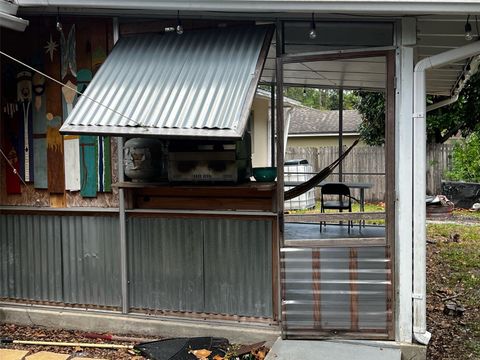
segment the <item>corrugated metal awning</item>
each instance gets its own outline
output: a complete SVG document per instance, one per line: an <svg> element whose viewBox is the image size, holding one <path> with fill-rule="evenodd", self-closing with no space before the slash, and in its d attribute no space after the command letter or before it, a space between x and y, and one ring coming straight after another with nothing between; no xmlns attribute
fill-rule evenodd
<svg viewBox="0 0 480 360"><path fill-rule="evenodd" d="M180 36L175 33L138 35L121 38L86 90L61 128L60 132L75 134L84 133L95 134L176 137L240 138L243 134L271 39L273 30L269 25L237 28L223 28L186 32Z"/></svg>

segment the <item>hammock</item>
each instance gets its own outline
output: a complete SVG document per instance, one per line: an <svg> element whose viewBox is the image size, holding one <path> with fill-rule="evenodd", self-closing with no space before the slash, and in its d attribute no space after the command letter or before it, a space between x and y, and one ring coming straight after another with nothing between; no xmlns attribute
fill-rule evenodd
<svg viewBox="0 0 480 360"><path fill-rule="evenodd" d="M301 195L306 192L313 188L328 177L333 171L344 159L349 153L357 144L360 141L357 139L340 157L328 166L322 170L313 177L307 181L296 186L289 190L284 193L284 200L289 200Z"/></svg>

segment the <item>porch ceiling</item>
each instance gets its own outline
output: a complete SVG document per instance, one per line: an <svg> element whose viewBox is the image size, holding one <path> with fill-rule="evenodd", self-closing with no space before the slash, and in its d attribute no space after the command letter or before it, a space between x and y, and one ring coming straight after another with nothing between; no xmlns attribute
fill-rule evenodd
<svg viewBox="0 0 480 360"><path fill-rule="evenodd" d="M305 63L284 64L284 84L310 87L356 89L375 90L385 89L386 77L386 66L384 57L367 58L331 61L321 61ZM417 16L417 44L414 46L416 61L469 43L465 38L464 28L466 21L466 16L433 16ZM463 87L462 76L468 73L468 66L472 59L454 63L443 67L434 69L427 72L427 93L437 95L452 96L458 86ZM272 43L262 76L261 81L266 83L275 82L275 44ZM316 49L312 46L303 49L310 52L332 51L333 48L318 45ZM470 22L474 34L477 35L477 25L475 16L470 16ZM350 47L342 46L340 50L353 49ZM476 62L474 62L471 72L476 70ZM480 15L478 27L480 28ZM319 33L319 37L323 36Z"/></svg>

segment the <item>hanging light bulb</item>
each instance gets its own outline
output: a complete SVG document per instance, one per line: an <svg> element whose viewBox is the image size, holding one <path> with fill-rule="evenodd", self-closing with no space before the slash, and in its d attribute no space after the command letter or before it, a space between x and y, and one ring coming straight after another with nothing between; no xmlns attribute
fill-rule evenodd
<svg viewBox="0 0 480 360"><path fill-rule="evenodd" d="M57 14L56 23L56 27L57 31L62 32L63 28L63 27L60 21L59 8L57 8Z"/></svg>
<svg viewBox="0 0 480 360"><path fill-rule="evenodd" d="M465 38L467 41L471 41L473 39L472 28L469 22L469 20L470 14L469 16L468 14L467 19L464 29L465 29Z"/></svg>
<svg viewBox="0 0 480 360"><path fill-rule="evenodd" d="M315 39L317 35L316 31L316 27L314 19L314 13L312 13L312 17L311 21L309 34L308 34L310 39Z"/></svg>
<svg viewBox="0 0 480 360"><path fill-rule="evenodd" d="M184 31L182 24L181 25L180 14L178 10L177 15L177 22L176 31L178 35L182 35Z"/></svg>

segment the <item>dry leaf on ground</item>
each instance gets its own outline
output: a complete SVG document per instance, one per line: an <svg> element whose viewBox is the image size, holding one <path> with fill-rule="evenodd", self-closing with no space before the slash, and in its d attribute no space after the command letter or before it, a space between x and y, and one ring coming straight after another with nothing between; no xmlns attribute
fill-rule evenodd
<svg viewBox="0 0 480 360"><path fill-rule="evenodd" d="M200 349L198 350L191 350L188 352L193 354L193 355L197 357L197 359L204 360L208 358L208 357L212 352L212 351L205 349Z"/></svg>

